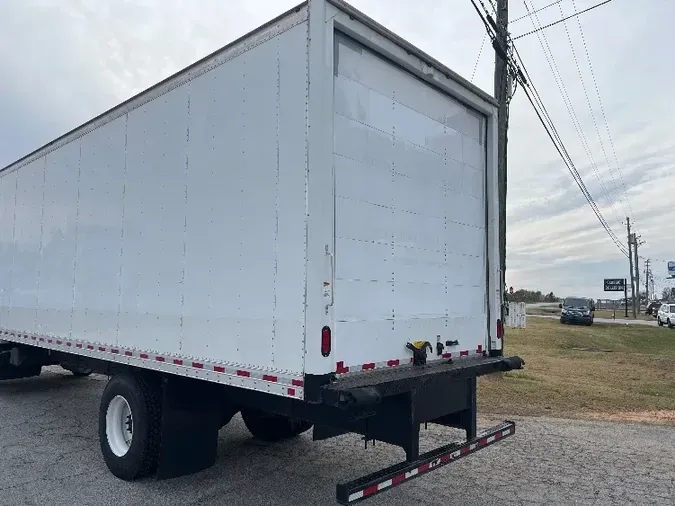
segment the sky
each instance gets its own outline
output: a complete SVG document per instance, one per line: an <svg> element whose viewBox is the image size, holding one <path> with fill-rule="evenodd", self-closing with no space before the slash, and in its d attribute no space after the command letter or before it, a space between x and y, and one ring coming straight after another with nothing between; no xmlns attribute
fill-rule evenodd
<svg viewBox="0 0 675 506"><path fill-rule="evenodd" d="M611 228L626 243L626 215L630 217L643 242L639 254L651 260L658 292L675 281L666 281L666 260L675 260L675 138L670 130L675 109L672 87L675 80L675 66L670 65L670 21L675 15L675 2L667 0L615 0L585 14L514 42L581 176ZM3 0L0 9L0 168L228 43L298 3L294 0L50 0ZM507 285L564 295L610 296L602 291L603 278L629 276L628 262L599 223L540 124L522 90L516 89L510 108L507 220ZM493 90L494 52L470 0L352 0L353 5L491 94ZM598 0L563 0L535 16L510 23L513 38L560 18L593 5ZM510 0L510 20L528 14L524 2ZM553 0L527 0L530 9L541 8Z"/></svg>

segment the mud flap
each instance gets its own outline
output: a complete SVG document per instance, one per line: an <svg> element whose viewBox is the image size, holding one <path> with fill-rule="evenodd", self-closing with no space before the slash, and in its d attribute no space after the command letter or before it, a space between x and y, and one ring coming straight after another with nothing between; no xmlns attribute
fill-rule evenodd
<svg viewBox="0 0 675 506"><path fill-rule="evenodd" d="M219 403L214 401L221 396L216 384L212 386L204 382L168 375L164 378L163 387L161 438L157 475L157 479L168 479L199 472L212 466L216 460L218 432L221 425L221 412Z"/></svg>

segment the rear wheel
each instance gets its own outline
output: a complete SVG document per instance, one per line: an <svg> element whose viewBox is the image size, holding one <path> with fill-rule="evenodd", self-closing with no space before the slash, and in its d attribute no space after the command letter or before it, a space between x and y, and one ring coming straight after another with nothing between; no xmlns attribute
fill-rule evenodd
<svg viewBox="0 0 675 506"><path fill-rule="evenodd" d="M675 324L672 323L670 319L668 319L667 324L668 328L672 329L675 328Z"/></svg>
<svg viewBox="0 0 675 506"><path fill-rule="evenodd" d="M312 423L283 416L270 414L255 410L246 409L241 412L243 420L247 428L254 437L262 441L273 442L279 441L297 436L307 431L312 427Z"/></svg>
<svg viewBox="0 0 675 506"><path fill-rule="evenodd" d="M161 401L159 386L144 379L125 373L114 377L109 381L103 393L99 414L99 438L104 460L113 475L124 480L131 480L152 474L156 470L160 443Z"/></svg>
<svg viewBox="0 0 675 506"><path fill-rule="evenodd" d="M230 403L228 402L221 403L220 418L219 425L221 429L226 426L237 413L239 409Z"/></svg>

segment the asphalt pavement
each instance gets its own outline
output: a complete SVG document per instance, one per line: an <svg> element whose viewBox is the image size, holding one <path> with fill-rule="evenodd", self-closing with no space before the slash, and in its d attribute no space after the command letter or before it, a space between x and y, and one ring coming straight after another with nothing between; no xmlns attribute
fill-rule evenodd
<svg viewBox="0 0 675 506"><path fill-rule="evenodd" d="M207 504L211 506L280 505L306 506L334 505L335 483L352 479L398 461L403 453L383 443L365 450L358 437L346 436L316 443L306 434L292 441L269 445L252 439L238 416L221 431L216 466L199 474L167 481L149 479L128 484L111 476L101 458L97 433L98 403L106 379L100 376L76 379L58 368L49 368L39 378L0 383L0 504L15 506L33 505L60 506L181 506ZM657 426L535 418L516 418L517 434L500 443L364 502L373 506L430 506L586 505L672 505L675 494L675 429ZM441 446L456 433L432 426L423 434L425 447ZM481 426L498 422L500 418L482 417Z"/></svg>

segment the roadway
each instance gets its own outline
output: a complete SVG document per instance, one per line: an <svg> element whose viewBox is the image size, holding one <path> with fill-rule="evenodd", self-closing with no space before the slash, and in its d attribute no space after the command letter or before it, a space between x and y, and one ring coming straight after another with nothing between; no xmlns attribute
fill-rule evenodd
<svg viewBox="0 0 675 506"><path fill-rule="evenodd" d="M221 431L216 466L195 475L166 481L150 479L129 483L114 478L107 470L100 454L97 429L98 405L106 378L99 376L77 379L54 366L35 379L0 382L0 505L99 506L184 506L207 504L211 506L335 506L335 483L358 477L400 460L403 452L382 443L365 450L359 437L345 436L313 443L309 433L290 441L270 445L252 439L238 416ZM672 506L675 493L675 428L650 425L516 417L517 434L498 444L364 502L373 506L528 506L552 504L559 506L590 504L598 506L633 505ZM425 448L441 445L458 435L432 424L423 434ZM501 418L482 416L481 427L498 422Z"/></svg>
<svg viewBox="0 0 675 506"><path fill-rule="evenodd" d="M593 319L595 323L617 324L624 325L634 325L653 326L657 326L656 320L644 320L630 319L620 318L616 319L606 318L599 318L597 317ZM537 315L527 314L527 318L543 318L548 319L559 320L561 316L557 315Z"/></svg>

